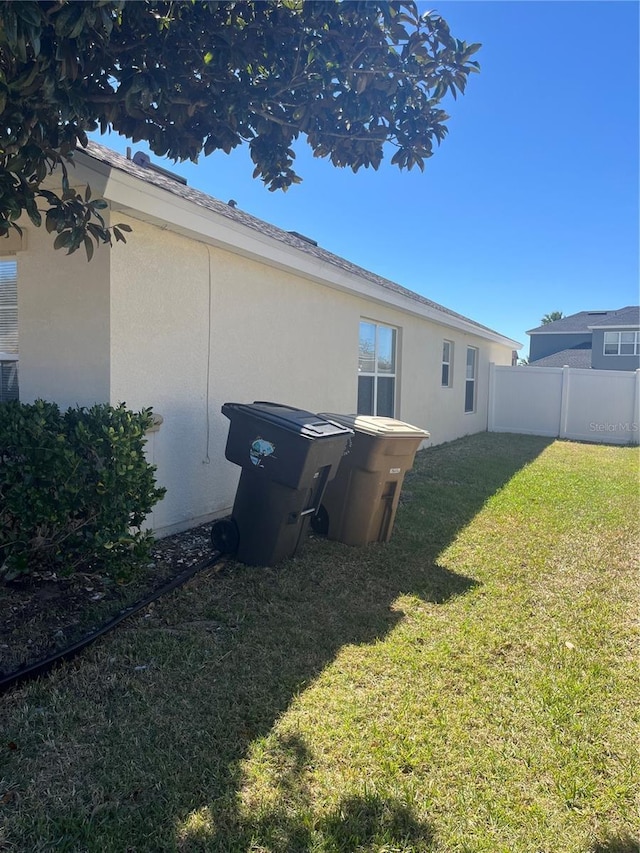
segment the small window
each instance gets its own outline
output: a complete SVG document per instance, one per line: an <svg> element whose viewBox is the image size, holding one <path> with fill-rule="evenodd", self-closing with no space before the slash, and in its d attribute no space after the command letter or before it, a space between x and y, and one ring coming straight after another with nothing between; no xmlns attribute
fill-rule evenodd
<svg viewBox="0 0 640 853"><path fill-rule="evenodd" d="M452 341L443 340L442 360L441 383L442 387L452 387L453 381L453 355L454 345Z"/></svg>
<svg viewBox="0 0 640 853"><path fill-rule="evenodd" d="M475 412L476 407L477 364L478 349L472 347L467 347L466 368L465 397L465 413L470 413Z"/></svg>
<svg viewBox="0 0 640 853"><path fill-rule="evenodd" d="M604 355L625 356L632 356L640 354L640 331L629 331L625 332L605 332L604 337Z"/></svg>
<svg viewBox="0 0 640 853"><path fill-rule="evenodd" d="M359 335L358 390L357 413L364 414L394 417L396 389L396 360L397 332L395 328L368 321L361 321Z"/></svg>
<svg viewBox="0 0 640 853"><path fill-rule="evenodd" d="M0 402L18 399L18 315L17 292L17 264L15 260L0 261Z"/></svg>

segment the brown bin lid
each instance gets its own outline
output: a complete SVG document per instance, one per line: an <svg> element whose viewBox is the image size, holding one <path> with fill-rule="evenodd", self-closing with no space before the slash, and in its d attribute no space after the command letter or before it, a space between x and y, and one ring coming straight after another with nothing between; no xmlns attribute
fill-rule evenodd
<svg viewBox="0 0 640 853"><path fill-rule="evenodd" d="M406 438L410 437L426 439L430 437L430 432L399 420L387 417L350 414L321 413L321 417L348 427L358 432L381 437L391 437Z"/></svg>

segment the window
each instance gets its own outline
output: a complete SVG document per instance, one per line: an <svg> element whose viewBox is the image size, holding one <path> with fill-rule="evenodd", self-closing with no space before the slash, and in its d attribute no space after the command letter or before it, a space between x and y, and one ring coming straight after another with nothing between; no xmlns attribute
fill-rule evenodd
<svg viewBox="0 0 640 853"><path fill-rule="evenodd" d="M465 399L465 413L471 413L475 411L476 407L476 389L477 367L477 360L478 350L473 347L467 347L466 366Z"/></svg>
<svg viewBox="0 0 640 853"><path fill-rule="evenodd" d="M441 383L442 387L452 387L453 381L453 357L454 345L452 341L443 340Z"/></svg>
<svg viewBox="0 0 640 853"><path fill-rule="evenodd" d="M359 332L358 395L357 410L358 414L394 417L396 389L396 363L397 329L368 321L361 321Z"/></svg>
<svg viewBox="0 0 640 853"><path fill-rule="evenodd" d="M17 265L15 261L0 260L0 402L18 399L18 328L17 305Z"/></svg>
<svg viewBox="0 0 640 853"><path fill-rule="evenodd" d="M622 332L605 332L604 337L604 355L610 355L619 356L632 355L640 355L640 332L636 331L624 331Z"/></svg>

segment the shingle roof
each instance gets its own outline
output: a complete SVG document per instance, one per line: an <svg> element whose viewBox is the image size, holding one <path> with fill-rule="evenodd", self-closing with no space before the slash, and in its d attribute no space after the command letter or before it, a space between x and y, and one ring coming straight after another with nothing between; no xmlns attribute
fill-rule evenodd
<svg viewBox="0 0 640 853"><path fill-rule="evenodd" d="M585 311L574 314L548 324L544 324L526 332L526 334L575 333L588 333L593 326L640 326L640 306L628 306L624 308L604 311Z"/></svg>
<svg viewBox="0 0 640 853"><path fill-rule="evenodd" d="M127 158L96 142L90 141L86 149L79 148L78 152L87 154L92 158L170 192L195 204L248 227L374 284L384 289L406 297L452 317L470 324L485 332L501 336L500 333L469 318L428 299L398 284L360 267L297 236L272 225L202 192L181 183L166 174L137 164Z"/></svg>
<svg viewBox="0 0 640 853"><path fill-rule="evenodd" d="M640 327L640 306L627 306L627 307L608 313L606 317L595 317L593 322L590 325L594 327L619 326Z"/></svg>
<svg viewBox="0 0 640 853"><path fill-rule="evenodd" d="M587 345L563 350L530 362L528 366L537 367L559 367L568 366L574 368L591 368L592 364L592 353L591 346Z"/></svg>

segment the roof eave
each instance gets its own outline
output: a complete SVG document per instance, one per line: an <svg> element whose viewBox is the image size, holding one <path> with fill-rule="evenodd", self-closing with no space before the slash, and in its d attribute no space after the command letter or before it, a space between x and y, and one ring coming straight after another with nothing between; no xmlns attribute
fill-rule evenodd
<svg viewBox="0 0 640 853"><path fill-rule="evenodd" d="M578 334L583 334L587 333L590 329L590 327L585 327L584 329L546 330L542 327L543 328L536 328L525 332L527 335L542 334L546 335L555 334L559 335Z"/></svg>
<svg viewBox="0 0 640 853"><path fill-rule="evenodd" d="M164 227L201 242L238 253L244 256L302 276L308 279L367 299L513 349L520 349L523 345L494 331L480 327L474 323L448 313L363 278L243 224L193 202L81 152L76 152L76 163L92 172L97 172L104 180L102 194L111 204L113 210L125 213L133 218ZM78 177L82 177L82 172L78 169Z"/></svg>

